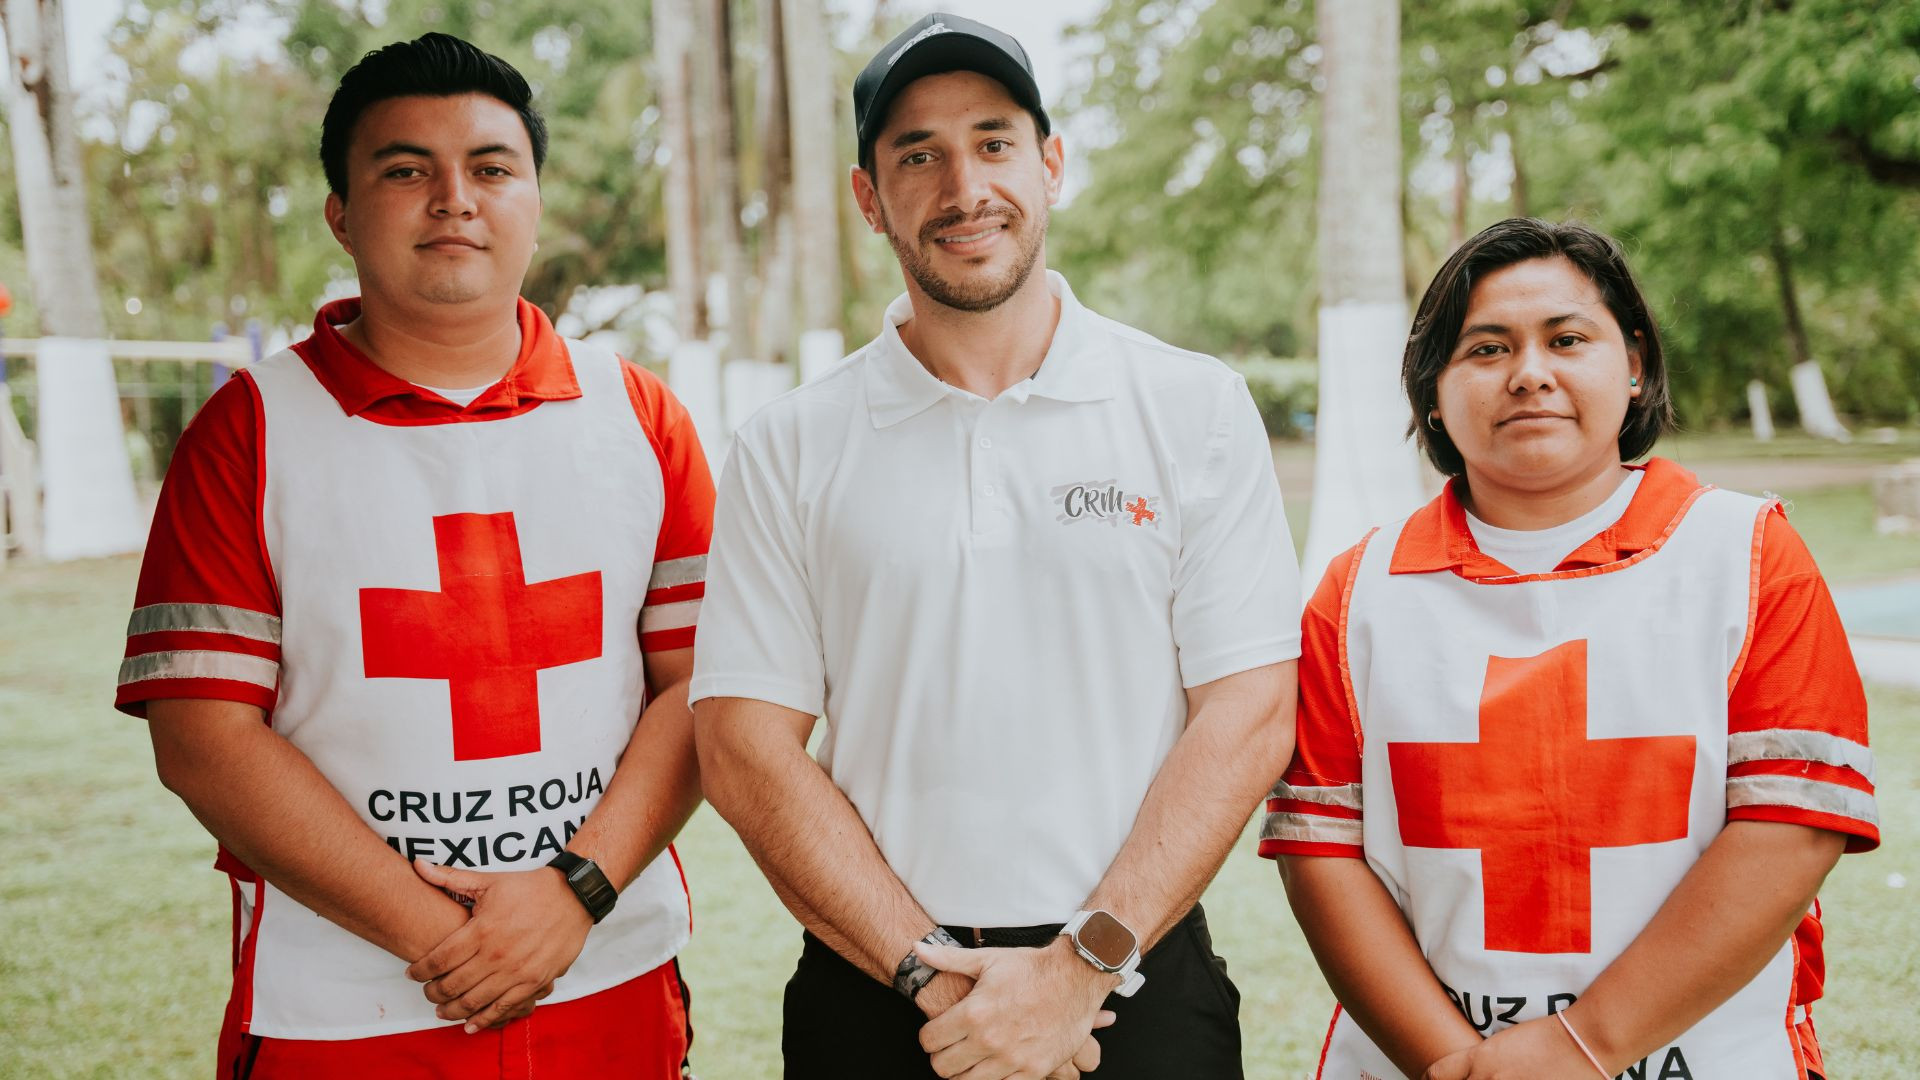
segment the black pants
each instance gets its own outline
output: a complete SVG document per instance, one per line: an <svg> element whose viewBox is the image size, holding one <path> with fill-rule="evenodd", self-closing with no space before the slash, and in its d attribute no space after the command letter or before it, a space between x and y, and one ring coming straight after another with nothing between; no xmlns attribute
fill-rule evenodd
<svg viewBox="0 0 1920 1080"><path fill-rule="evenodd" d="M1225 961L1214 955L1203 912L1197 905L1142 961L1145 984L1132 999L1110 996L1104 1005L1118 1016L1115 1025L1094 1033L1102 1048L1102 1063L1088 1080L1242 1080L1241 1044L1238 1020L1239 993L1227 976ZM800 961L785 990L783 1040L786 1080L933 1080L936 1076L917 1036L927 1018L916 1005L855 967L809 933L805 935ZM964 944L973 944L972 932L949 927ZM1050 940L1050 935L1012 934L1014 938Z"/></svg>

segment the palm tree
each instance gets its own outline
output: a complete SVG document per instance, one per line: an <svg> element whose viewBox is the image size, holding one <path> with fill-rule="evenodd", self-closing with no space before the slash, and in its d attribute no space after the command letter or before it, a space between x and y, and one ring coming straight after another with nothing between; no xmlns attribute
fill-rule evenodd
<svg viewBox="0 0 1920 1080"><path fill-rule="evenodd" d="M1397 377L1409 321L1403 251L1399 93L1399 0L1322 0L1315 9L1325 88L1322 94L1318 229L1320 289L1319 330L1319 381L1314 496L1302 572L1310 589L1335 554L1359 540L1368 527L1408 514L1423 498L1423 476L1417 452L1405 434L1407 410Z"/></svg>

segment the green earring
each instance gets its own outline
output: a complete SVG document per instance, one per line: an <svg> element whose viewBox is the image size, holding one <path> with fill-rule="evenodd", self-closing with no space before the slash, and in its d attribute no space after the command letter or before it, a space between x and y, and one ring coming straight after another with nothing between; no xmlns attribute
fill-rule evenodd
<svg viewBox="0 0 1920 1080"><path fill-rule="evenodd" d="M1638 387L1639 383L1639 378L1636 376L1631 376L1629 383L1630 387Z"/></svg>

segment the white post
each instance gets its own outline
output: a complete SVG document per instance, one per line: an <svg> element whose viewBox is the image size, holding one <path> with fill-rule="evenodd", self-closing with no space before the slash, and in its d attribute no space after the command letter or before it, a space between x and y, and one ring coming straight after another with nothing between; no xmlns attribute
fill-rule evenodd
<svg viewBox="0 0 1920 1080"><path fill-rule="evenodd" d="M812 329L801 333L799 343L800 378L802 382L811 381L834 366L845 357L842 334L837 329Z"/></svg>
<svg viewBox="0 0 1920 1080"><path fill-rule="evenodd" d="M107 341L42 337L37 348L38 437L44 495L44 549L47 559L58 561L132 552L143 547L145 527L131 472L117 389Z"/></svg>
<svg viewBox="0 0 1920 1080"><path fill-rule="evenodd" d="M1754 440L1761 442L1769 442L1774 438L1775 430L1770 411L1768 389L1765 383L1757 379L1749 382L1746 390Z"/></svg>
<svg viewBox="0 0 1920 1080"><path fill-rule="evenodd" d="M737 358L726 365L724 378L726 429L729 437L765 404L793 387L794 368L792 364Z"/></svg>
<svg viewBox="0 0 1920 1080"><path fill-rule="evenodd" d="M668 386L689 412L707 457L717 467L729 438L724 414L719 353L711 342L703 340L687 340L675 346L669 357Z"/></svg>

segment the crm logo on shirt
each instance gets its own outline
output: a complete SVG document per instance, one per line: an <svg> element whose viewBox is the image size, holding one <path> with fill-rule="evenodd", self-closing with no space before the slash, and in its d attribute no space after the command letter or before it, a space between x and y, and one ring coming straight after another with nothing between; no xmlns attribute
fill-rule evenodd
<svg viewBox="0 0 1920 1080"><path fill-rule="evenodd" d="M1112 526L1126 525L1158 528L1160 497L1122 489L1115 480L1100 480L1054 486L1049 493L1060 523L1100 522Z"/></svg>

